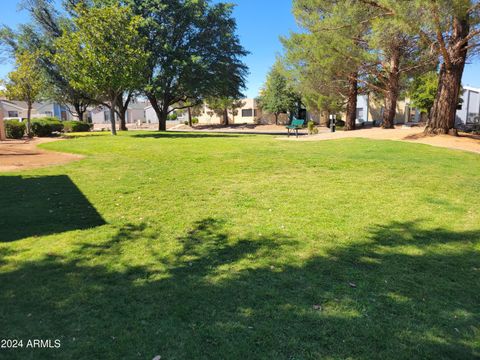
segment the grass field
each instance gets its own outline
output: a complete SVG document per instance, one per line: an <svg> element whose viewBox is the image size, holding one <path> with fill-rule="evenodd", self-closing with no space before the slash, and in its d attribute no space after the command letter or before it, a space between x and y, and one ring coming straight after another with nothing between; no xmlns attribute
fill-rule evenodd
<svg viewBox="0 0 480 360"><path fill-rule="evenodd" d="M48 149L87 155L84 160L66 165L18 173L2 173L0 182L0 339L61 339L61 349L0 349L1 359L150 359L161 354L162 360L179 359L474 359L480 356L480 155L399 142L353 139L319 142L283 142L267 136L131 133L115 137L100 134L44 145Z"/></svg>

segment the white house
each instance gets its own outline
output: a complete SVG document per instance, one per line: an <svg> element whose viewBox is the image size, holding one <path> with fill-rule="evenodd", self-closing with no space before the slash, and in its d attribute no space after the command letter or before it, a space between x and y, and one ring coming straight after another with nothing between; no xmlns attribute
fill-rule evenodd
<svg viewBox="0 0 480 360"><path fill-rule="evenodd" d="M126 122L127 124L140 122L143 123L145 122L145 118L146 110L148 103L143 101L131 101L128 107L126 114ZM93 124L110 124L110 109L105 106L99 106L91 110L89 114ZM115 119L118 120L118 114Z"/></svg>
<svg viewBox="0 0 480 360"><path fill-rule="evenodd" d="M476 124L480 123L480 88L476 88L468 86L463 86L462 102L457 110L456 123L456 127L460 129L464 129L469 128Z"/></svg>
<svg viewBox="0 0 480 360"><path fill-rule="evenodd" d="M56 117L61 120L74 120L75 118L71 113L68 108L58 104L51 102L37 102L32 105L31 114L31 118L52 117ZM10 100L0 99L1 106L3 113L4 118L17 118L21 119L27 117L28 107L26 102Z"/></svg>

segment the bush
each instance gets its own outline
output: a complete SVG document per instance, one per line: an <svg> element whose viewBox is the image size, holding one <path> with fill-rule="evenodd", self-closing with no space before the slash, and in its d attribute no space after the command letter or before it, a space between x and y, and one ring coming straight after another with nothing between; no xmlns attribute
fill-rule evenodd
<svg viewBox="0 0 480 360"><path fill-rule="evenodd" d="M176 112L171 113L169 116L168 114L167 120L173 121L177 120L178 116Z"/></svg>
<svg viewBox="0 0 480 360"><path fill-rule="evenodd" d="M91 129L91 124L79 121L67 121L63 122L63 128L64 132L70 133L81 132L89 132Z"/></svg>
<svg viewBox="0 0 480 360"><path fill-rule="evenodd" d="M315 123L312 121L308 121L307 128L308 128L308 132L310 135L313 134L315 127Z"/></svg>
<svg viewBox="0 0 480 360"><path fill-rule="evenodd" d="M31 131L34 136L43 137L47 137L52 136L56 132L63 132L63 124L56 118L40 118L32 120Z"/></svg>
<svg viewBox="0 0 480 360"><path fill-rule="evenodd" d="M192 119L192 124L198 124L199 123L199 119L195 117L193 118Z"/></svg>
<svg viewBox="0 0 480 360"><path fill-rule="evenodd" d="M17 139L21 139L24 135L26 130L26 124L17 120L7 120L3 123L5 123L5 127L6 133L7 138Z"/></svg>

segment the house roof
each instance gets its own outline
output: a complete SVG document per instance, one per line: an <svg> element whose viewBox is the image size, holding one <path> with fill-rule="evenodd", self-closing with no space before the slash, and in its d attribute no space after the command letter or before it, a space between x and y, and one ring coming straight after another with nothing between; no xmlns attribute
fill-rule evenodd
<svg viewBox="0 0 480 360"><path fill-rule="evenodd" d="M128 107L129 109L136 110L144 110L152 105L148 104L150 103L144 102L131 102Z"/></svg>
<svg viewBox="0 0 480 360"><path fill-rule="evenodd" d="M7 105L11 106L20 110L27 110L27 106L26 102L17 101L5 100L0 100L1 103Z"/></svg>
<svg viewBox="0 0 480 360"><path fill-rule="evenodd" d="M464 91L465 90L468 90L476 92L480 92L480 88L476 88L471 86L465 85L467 86L463 86Z"/></svg>
<svg viewBox="0 0 480 360"><path fill-rule="evenodd" d="M2 102L2 104L8 105L19 109L20 110L28 110L28 107L27 102L23 101L9 100L1 99L0 102ZM37 109L43 106L50 104L51 103L46 102L40 103L41 102L36 102L32 104L32 109Z"/></svg>

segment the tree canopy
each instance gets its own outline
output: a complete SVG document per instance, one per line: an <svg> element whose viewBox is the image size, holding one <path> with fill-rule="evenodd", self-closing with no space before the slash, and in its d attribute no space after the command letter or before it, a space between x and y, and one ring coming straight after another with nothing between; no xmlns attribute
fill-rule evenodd
<svg viewBox="0 0 480 360"><path fill-rule="evenodd" d="M31 135L31 121L30 123L32 105L36 101L38 101L45 88L45 77L37 61L39 53L22 51L16 53L16 62L15 69L8 74L8 79L5 85L5 94L8 99L23 101L27 103L27 134Z"/></svg>
<svg viewBox="0 0 480 360"><path fill-rule="evenodd" d="M127 0L134 12L143 18L141 33L147 40L144 48L151 55L144 73L146 86L144 90L159 118L159 130L165 130L167 116L171 112L182 107L177 104L195 103L198 99L213 98L239 98L245 85L245 77L247 73L247 68L241 59L248 53L240 44L236 31L236 23L232 15L233 5L222 3L211 4L206 0Z"/></svg>
<svg viewBox="0 0 480 360"><path fill-rule="evenodd" d="M299 97L288 83L288 80L285 74L285 70L282 62L278 59L267 76L266 82L262 90L259 102L262 110L271 113L275 115L275 123L278 124L278 116L282 113L292 112L296 109Z"/></svg>
<svg viewBox="0 0 480 360"><path fill-rule="evenodd" d="M112 124L112 133L115 134L115 115L117 102L122 98L125 91L138 89L143 86L143 77L147 65L148 55L144 50L146 41L139 31L143 18L134 15L129 7L114 5L101 6L103 7L77 8L79 16L73 19L73 27L65 28L61 36L55 40L56 52L54 58L62 73L69 81L72 88L92 95L99 102L110 108L110 120Z"/></svg>

